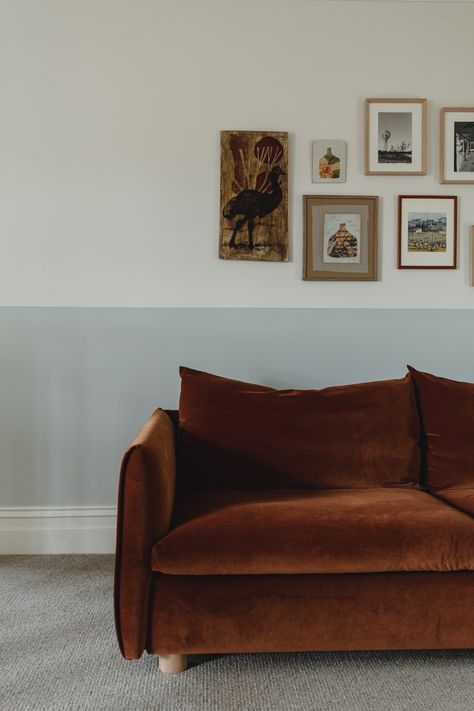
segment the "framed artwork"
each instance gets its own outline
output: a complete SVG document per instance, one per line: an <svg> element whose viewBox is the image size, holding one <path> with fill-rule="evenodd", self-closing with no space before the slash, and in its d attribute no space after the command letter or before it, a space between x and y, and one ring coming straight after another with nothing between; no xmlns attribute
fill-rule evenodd
<svg viewBox="0 0 474 711"><path fill-rule="evenodd" d="M322 139L313 142L312 169L312 183L342 183L346 182L346 142L338 139Z"/></svg>
<svg viewBox="0 0 474 711"><path fill-rule="evenodd" d="M471 269L470 280L471 286L474 286L474 226L471 227L470 248L470 265Z"/></svg>
<svg viewBox="0 0 474 711"><path fill-rule="evenodd" d="M440 122L441 132L440 159L441 175L439 180L443 183L467 183L474 184L474 108L442 108L441 113L441 118Z"/></svg>
<svg viewBox="0 0 474 711"><path fill-rule="evenodd" d="M305 195L303 199L304 203L304 267L303 276L304 280L377 280L378 205L378 196L351 196Z"/></svg>
<svg viewBox="0 0 474 711"><path fill-rule="evenodd" d="M288 132L250 131L221 131L220 219L219 255L221 259L268 261L288 261L288 191L287 187L288 145Z"/></svg>
<svg viewBox="0 0 474 711"><path fill-rule="evenodd" d="M457 196L442 195L438 196L408 195L400 195L399 199L398 220L398 269L456 269L457 249Z"/></svg>
<svg viewBox="0 0 474 711"><path fill-rule="evenodd" d="M426 175L427 129L427 99L386 99L368 98L365 104L365 175Z"/></svg>

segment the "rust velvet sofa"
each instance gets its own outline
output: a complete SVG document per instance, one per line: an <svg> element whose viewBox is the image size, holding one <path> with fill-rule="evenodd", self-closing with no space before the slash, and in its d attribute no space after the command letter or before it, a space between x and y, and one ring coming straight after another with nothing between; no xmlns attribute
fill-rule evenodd
<svg viewBox="0 0 474 711"><path fill-rule="evenodd" d="M145 650L160 657L160 669L171 672L185 670L187 654L245 652L465 648L474 647L474 387L414 370L402 379L327 388L319 391L276 390L181 368L182 385L179 412L156 410L125 453L120 475L115 580L115 612L118 643L125 659L138 659Z"/></svg>

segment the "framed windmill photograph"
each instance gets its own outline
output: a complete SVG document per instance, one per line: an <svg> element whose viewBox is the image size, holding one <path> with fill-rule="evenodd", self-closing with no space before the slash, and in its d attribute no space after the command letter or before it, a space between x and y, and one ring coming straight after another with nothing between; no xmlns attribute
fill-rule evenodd
<svg viewBox="0 0 474 711"><path fill-rule="evenodd" d="M220 227L219 255L221 259L263 261L288 261L288 133L263 131L221 131Z"/></svg>
<svg viewBox="0 0 474 711"><path fill-rule="evenodd" d="M368 98L365 104L365 175L426 175L427 135L427 99L388 99Z"/></svg>
<svg viewBox="0 0 474 711"><path fill-rule="evenodd" d="M441 113L440 126L441 130L440 161L440 183L463 184L474 184L474 107L469 108L442 108Z"/></svg>
<svg viewBox="0 0 474 711"><path fill-rule="evenodd" d="M378 208L378 197L366 196L304 195L303 199L304 205L304 263L303 280L348 281L377 280Z"/></svg>
<svg viewBox="0 0 474 711"><path fill-rule="evenodd" d="M457 225L458 197L451 195L400 195L398 202L398 269L455 269L457 260Z"/></svg>

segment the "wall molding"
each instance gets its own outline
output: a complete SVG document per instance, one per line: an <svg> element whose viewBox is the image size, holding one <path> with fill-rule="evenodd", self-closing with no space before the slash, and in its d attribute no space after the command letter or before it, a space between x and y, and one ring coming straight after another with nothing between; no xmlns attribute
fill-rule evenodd
<svg viewBox="0 0 474 711"><path fill-rule="evenodd" d="M28 507L0 507L0 554L76 554L113 553L115 548L116 506L104 506L44 507L30 506Z"/></svg>

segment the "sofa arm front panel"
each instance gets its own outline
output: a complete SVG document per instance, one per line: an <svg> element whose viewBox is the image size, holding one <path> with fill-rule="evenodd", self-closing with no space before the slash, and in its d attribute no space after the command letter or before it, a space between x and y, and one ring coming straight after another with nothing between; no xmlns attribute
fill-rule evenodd
<svg viewBox="0 0 474 711"><path fill-rule="evenodd" d="M143 427L124 455L120 476L117 527L114 594L116 631L122 655L128 659L139 659L146 645L149 593L152 573L150 563L151 548L169 529L174 503L176 468L175 437L172 421L164 410L157 410Z"/></svg>

